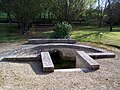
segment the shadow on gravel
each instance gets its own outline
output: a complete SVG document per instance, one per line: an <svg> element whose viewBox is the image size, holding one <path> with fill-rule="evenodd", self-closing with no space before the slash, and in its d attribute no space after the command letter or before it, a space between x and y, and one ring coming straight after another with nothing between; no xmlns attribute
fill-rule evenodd
<svg viewBox="0 0 120 90"><path fill-rule="evenodd" d="M27 61L21 60L23 61L10 60L4 60L0 61L1 62L15 63L28 64L30 65L32 70L34 71L36 75L46 75L50 73L45 73L43 72L42 63L39 61Z"/></svg>
<svg viewBox="0 0 120 90"><path fill-rule="evenodd" d="M81 70L85 73L94 72L98 70L92 70L85 68L81 68Z"/></svg>
<svg viewBox="0 0 120 90"><path fill-rule="evenodd" d="M38 75L43 75L44 74L42 66L42 63L38 61L36 62L32 63L34 62L29 62L30 65L33 71Z"/></svg>

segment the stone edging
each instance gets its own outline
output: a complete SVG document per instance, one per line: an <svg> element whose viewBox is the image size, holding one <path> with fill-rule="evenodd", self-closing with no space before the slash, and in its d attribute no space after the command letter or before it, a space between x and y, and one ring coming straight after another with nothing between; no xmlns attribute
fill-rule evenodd
<svg viewBox="0 0 120 90"><path fill-rule="evenodd" d="M40 53L35 54L37 55L34 54L26 55L27 56L23 55L24 56L15 55L13 54L17 51L17 52L21 52L24 53L22 52L26 53L34 51L34 50L50 48L65 48L76 49L80 49L82 52L82 48L83 49L89 50L96 53L86 53L86 55L91 56L88 58L92 57L93 59L100 58L111 58L115 57L115 54L113 53L111 53L105 50L92 47L93 46L88 46L77 44L73 44L59 43L51 43L47 44L41 44L29 46L28 47L26 46L21 48L23 49L16 50L12 50L15 52L12 54L12 51L11 51L6 54L5 55L5 51L3 55L4 56L0 55L1 56L0 59L2 60L6 59L7 60L11 59L14 60L24 60L22 59L29 60L38 60L39 57L40 59ZM96 66L97 64L97 70L99 66L97 63ZM52 67L52 71L54 71L53 69ZM41 50L40 52L42 52ZM91 65L90 66L91 68ZM96 70L96 67L95 68Z"/></svg>
<svg viewBox="0 0 120 90"><path fill-rule="evenodd" d="M70 43L71 44L76 43L76 41L72 39L28 39L28 44L41 44L54 43Z"/></svg>
<svg viewBox="0 0 120 90"><path fill-rule="evenodd" d="M32 50L36 49L40 48L38 49L52 48L67 48L80 49L84 49L82 48L93 51L94 52L96 53L89 53L90 56L94 58L107 58L105 57L110 58L116 57L115 56L115 54L113 53L111 53L105 50L92 47L93 46L88 46L76 44L71 44L57 43L51 43L53 44L49 43L51 44L41 44L35 45L28 47L25 46L25 49L23 46L22 50L20 47L20 51L19 49L18 52L24 52L25 53L32 52ZM11 50L10 52L6 52L7 53L9 54L6 54L5 55L5 51L3 55L4 56L0 55L1 56L1 60L7 56L11 56L11 59L13 55L14 56L12 53L12 52L16 52L17 50ZM18 54L16 57L17 59Z"/></svg>

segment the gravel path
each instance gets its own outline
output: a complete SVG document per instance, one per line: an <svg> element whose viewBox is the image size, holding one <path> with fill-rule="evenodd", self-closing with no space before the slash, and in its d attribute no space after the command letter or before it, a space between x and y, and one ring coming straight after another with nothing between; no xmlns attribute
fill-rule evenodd
<svg viewBox="0 0 120 90"><path fill-rule="evenodd" d="M0 90L120 90L120 50L112 48L114 49L111 50L117 54L116 58L102 59L97 59L97 60L100 64L100 69L96 71L92 72L85 73L81 72L57 72L46 74L42 73L40 68L41 66L39 62L0 62ZM21 45L19 44L2 44L1 42L0 47L0 52L7 50L11 48L17 48Z"/></svg>

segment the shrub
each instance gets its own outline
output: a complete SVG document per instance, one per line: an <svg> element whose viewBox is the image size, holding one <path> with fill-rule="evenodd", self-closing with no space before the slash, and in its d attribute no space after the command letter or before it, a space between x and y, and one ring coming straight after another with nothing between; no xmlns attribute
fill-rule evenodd
<svg viewBox="0 0 120 90"><path fill-rule="evenodd" d="M69 23L65 22L61 22L63 23L58 23L56 24L54 29L52 30L54 31L51 36L53 38L68 38L69 37L69 33L72 28L72 27Z"/></svg>

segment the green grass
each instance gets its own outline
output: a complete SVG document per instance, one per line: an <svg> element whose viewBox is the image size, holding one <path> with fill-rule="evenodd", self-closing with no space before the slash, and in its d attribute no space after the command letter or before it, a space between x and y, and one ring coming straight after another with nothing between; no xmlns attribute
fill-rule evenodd
<svg viewBox="0 0 120 90"><path fill-rule="evenodd" d="M120 27L114 28L113 27L113 32L109 32L109 28L108 27L102 28L98 28L95 26L73 26L73 31L71 33L71 38L78 40L76 41L85 42L92 42L106 44L118 46L120 46Z"/></svg>
<svg viewBox="0 0 120 90"><path fill-rule="evenodd" d="M3 43L10 42L22 42L20 41L25 40L23 36L16 35L7 33L4 33L0 34L0 43L3 42L1 43L5 42Z"/></svg>
<svg viewBox="0 0 120 90"><path fill-rule="evenodd" d="M96 26L73 26L73 29L70 34L71 34L70 37L78 41L83 42L92 42L100 44L102 43L103 44L108 44L114 46L119 46L120 48L120 27L114 27L112 32L109 32L109 27L99 28ZM12 24L10 27L9 24L0 24L0 42L19 42L27 40L29 38L49 38L50 34L52 33L52 29L51 28L47 28L45 31L45 28L39 29L37 29L37 30L33 28L29 31L30 33L29 35L25 35L25 36L20 35L20 29L17 28L17 24ZM11 29L13 33L10 33Z"/></svg>
<svg viewBox="0 0 120 90"><path fill-rule="evenodd" d="M17 24L12 24L10 27L9 24L0 24L0 44L2 42L6 42L4 43L9 42L22 42L20 41L25 40L25 36L22 36L18 33L21 31L17 28ZM11 32L12 30L12 34Z"/></svg>
<svg viewBox="0 0 120 90"><path fill-rule="evenodd" d="M7 15L8 14L0 12L0 18L6 19Z"/></svg>
<svg viewBox="0 0 120 90"><path fill-rule="evenodd" d="M7 18L7 14L3 12L0 12L0 20L6 20ZM12 20L15 20L15 18L11 13L11 16Z"/></svg>

